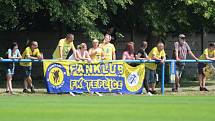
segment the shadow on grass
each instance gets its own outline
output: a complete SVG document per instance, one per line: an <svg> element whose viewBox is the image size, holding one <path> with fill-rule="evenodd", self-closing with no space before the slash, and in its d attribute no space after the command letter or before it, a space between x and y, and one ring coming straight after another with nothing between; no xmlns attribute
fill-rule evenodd
<svg viewBox="0 0 215 121"><path fill-rule="evenodd" d="M43 80L34 80L33 78L33 83L36 89L39 88L44 88L45 90L46 86L45 81ZM13 87L14 88L23 88L23 79L16 79L12 81ZM6 80L1 79L0 82L0 88L6 88Z"/></svg>
<svg viewBox="0 0 215 121"><path fill-rule="evenodd" d="M183 80L180 82L180 86L183 87L193 87L197 86L198 88L199 84L199 81L191 81L187 80ZM210 81L206 81L206 86L214 86L215 88L215 80L208 80ZM167 88L171 88L172 86L172 84L170 83L165 83L165 87ZM158 88L162 87L161 86L161 82L158 82L157 85Z"/></svg>

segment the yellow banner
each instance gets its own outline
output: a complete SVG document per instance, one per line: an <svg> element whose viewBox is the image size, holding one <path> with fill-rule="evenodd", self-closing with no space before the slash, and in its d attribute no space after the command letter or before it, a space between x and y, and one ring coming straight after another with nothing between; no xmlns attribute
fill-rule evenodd
<svg viewBox="0 0 215 121"><path fill-rule="evenodd" d="M126 63L124 63L124 68L125 84L127 89L132 92L136 92L137 91L142 87L145 75L145 64L141 64L136 67L133 67L129 65Z"/></svg>
<svg viewBox="0 0 215 121"><path fill-rule="evenodd" d="M68 61L54 61L48 60L43 62L44 68L44 73L45 79L47 83L47 88L48 92L52 93L73 92L77 92L75 91L82 92L111 92L132 93L141 93L143 87L142 87L145 74L145 65L141 64L135 67L133 67L124 62L119 62L91 63L84 62Z"/></svg>

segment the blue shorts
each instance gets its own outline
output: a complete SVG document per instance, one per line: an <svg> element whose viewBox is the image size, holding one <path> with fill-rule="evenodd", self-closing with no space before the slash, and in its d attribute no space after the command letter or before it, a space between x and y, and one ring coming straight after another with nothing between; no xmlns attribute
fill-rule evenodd
<svg viewBox="0 0 215 121"><path fill-rule="evenodd" d="M206 66L206 64L204 63L198 63L198 74L203 74L204 76L204 70L203 70Z"/></svg>
<svg viewBox="0 0 215 121"><path fill-rule="evenodd" d="M23 75L25 78L31 76L32 70L32 66L22 66L23 71Z"/></svg>
<svg viewBox="0 0 215 121"><path fill-rule="evenodd" d="M7 68L6 71L6 75L14 75L14 73L15 67L11 68Z"/></svg>
<svg viewBox="0 0 215 121"><path fill-rule="evenodd" d="M15 65L15 63L7 63L6 66L6 70L5 68L6 75L14 75Z"/></svg>
<svg viewBox="0 0 215 121"><path fill-rule="evenodd" d="M156 83L155 74L156 74L156 70L151 70L147 68L145 68L146 73L144 74L146 74L145 77L145 78L149 84Z"/></svg>

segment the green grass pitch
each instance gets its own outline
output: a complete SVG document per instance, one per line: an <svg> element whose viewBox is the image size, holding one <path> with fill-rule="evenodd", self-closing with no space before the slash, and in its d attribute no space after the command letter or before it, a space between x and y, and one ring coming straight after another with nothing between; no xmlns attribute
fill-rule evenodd
<svg viewBox="0 0 215 121"><path fill-rule="evenodd" d="M34 95L30 96L0 96L0 120L3 121L183 121L211 121L215 120L215 96L151 96L153 97L139 95L135 96L106 96L102 97L94 96L78 96L74 97L57 95L49 95L43 96Z"/></svg>

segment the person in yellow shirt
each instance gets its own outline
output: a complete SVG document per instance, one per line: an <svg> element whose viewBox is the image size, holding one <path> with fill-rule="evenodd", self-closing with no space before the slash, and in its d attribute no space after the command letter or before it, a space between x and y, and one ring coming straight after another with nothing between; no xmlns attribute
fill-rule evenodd
<svg viewBox="0 0 215 121"><path fill-rule="evenodd" d="M155 77L156 73L157 65L156 63L146 63L146 77L145 75L146 81L147 81L149 86L149 90L148 91L153 94L156 94L155 88L156 84L156 80ZM148 58L152 60L157 60L161 62L159 63L164 63L165 59L166 59L166 55L164 49L164 44L161 42L160 41L157 45L157 47L154 47L150 52L148 55Z"/></svg>
<svg viewBox="0 0 215 121"><path fill-rule="evenodd" d="M20 64L23 68L24 73L23 77L24 75L24 87L23 92L25 93L29 93L30 91L28 91L28 87L29 85L32 93L35 93L34 87L32 83L31 73L32 69L32 62L21 62ZM38 48L38 42L34 41L32 41L29 46L25 49L22 55L22 58L25 59L40 60L42 60L43 59Z"/></svg>
<svg viewBox="0 0 215 121"><path fill-rule="evenodd" d="M199 60L215 60L215 43L210 43L208 48L204 50L203 54L199 57ZM205 63L198 63L198 71L199 79L200 87L200 91L210 91L205 87L206 77L203 70L206 65Z"/></svg>
<svg viewBox="0 0 215 121"><path fill-rule="evenodd" d="M115 52L116 50L114 45L110 43L111 39L111 36L107 34L106 34L104 38L102 45L101 43L99 47L102 48L102 49L104 53L104 60L116 60L116 56Z"/></svg>
<svg viewBox="0 0 215 121"><path fill-rule="evenodd" d="M104 59L104 55L103 50L97 45L99 45L99 41L96 39L95 38L92 42L93 47L89 49L89 54L92 60L92 61L96 61L103 60Z"/></svg>
<svg viewBox="0 0 215 121"><path fill-rule="evenodd" d="M67 59L67 57L71 49L72 49L73 52L75 52L75 48L73 43L74 39L74 35L72 34L67 34L66 38L60 40L53 54L53 59Z"/></svg>

